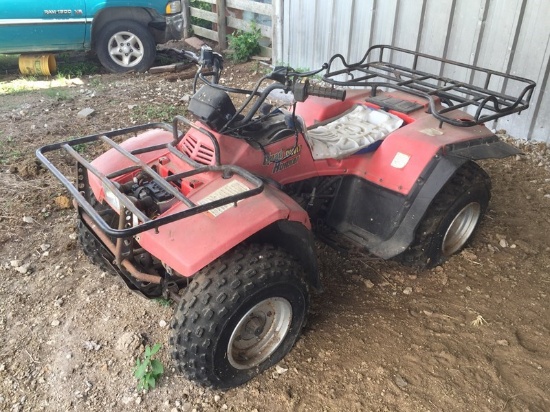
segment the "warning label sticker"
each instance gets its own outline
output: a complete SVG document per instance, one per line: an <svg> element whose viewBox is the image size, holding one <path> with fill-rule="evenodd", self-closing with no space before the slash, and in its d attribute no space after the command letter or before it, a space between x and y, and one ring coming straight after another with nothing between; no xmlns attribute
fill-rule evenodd
<svg viewBox="0 0 550 412"><path fill-rule="evenodd" d="M198 202L199 205L203 205L214 201L226 198L248 191L249 189L246 185L236 180L234 180L226 184ZM209 210L208 209L208 213L212 214L215 218L236 204L232 203L229 204L225 205Z"/></svg>

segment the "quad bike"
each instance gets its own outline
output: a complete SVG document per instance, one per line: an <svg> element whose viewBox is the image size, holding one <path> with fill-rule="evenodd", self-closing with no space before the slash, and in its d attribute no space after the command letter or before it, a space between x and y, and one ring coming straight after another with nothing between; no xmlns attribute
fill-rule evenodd
<svg viewBox="0 0 550 412"><path fill-rule="evenodd" d="M195 122L178 115L171 124L155 123L97 134L43 147L36 152L39 159L61 181L75 199L79 217L78 230L82 250L104 270L120 276L130 288L148 298L169 297L178 303L172 327L173 358L179 370L201 384L223 389L238 386L279 361L290 351L307 319L309 291L321 289L315 246L316 237L342 249L358 247L387 260L393 258L414 266L429 267L440 264L466 246L487 209L491 187L489 176L475 161L512 155L519 151L498 139L483 123L527 109L535 83L525 79L390 46L372 46L361 61L351 64L338 54L317 71L301 73L287 67L277 67L248 90L222 86L199 74L203 86L193 95L188 109L196 118ZM77 161L77 176L74 185L55 165L68 155ZM110 148L91 162L74 146L95 145ZM292 93L294 101L287 107L269 103L274 91ZM308 78L321 74L326 86L314 85ZM442 76L451 72L459 81Z"/></svg>

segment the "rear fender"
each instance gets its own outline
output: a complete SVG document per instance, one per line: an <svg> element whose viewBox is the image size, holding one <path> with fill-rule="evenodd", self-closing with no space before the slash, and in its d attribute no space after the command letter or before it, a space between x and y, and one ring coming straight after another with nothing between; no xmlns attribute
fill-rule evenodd
<svg viewBox="0 0 550 412"><path fill-rule="evenodd" d="M357 221L361 218L352 216L340 217L340 225L344 232L351 231L351 238L360 238L362 243L373 253L385 259L391 258L405 251L414 239L416 229L435 197L459 168L468 161L472 161L491 158L501 158L521 153L518 149L502 141L496 136L489 137L451 144L440 149L425 166L423 171L418 175L408 194L404 195L393 191L388 191L379 186L364 196L373 200L379 198L384 200L383 209L388 210L393 210L388 221L372 225L367 224L361 229L346 222ZM377 196L381 190L384 196ZM379 230L373 228L384 228Z"/></svg>

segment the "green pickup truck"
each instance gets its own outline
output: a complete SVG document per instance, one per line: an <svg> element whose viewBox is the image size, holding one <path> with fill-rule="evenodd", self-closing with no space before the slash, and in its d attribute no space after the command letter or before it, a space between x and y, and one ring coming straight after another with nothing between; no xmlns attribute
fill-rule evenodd
<svg viewBox="0 0 550 412"><path fill-rule="evenodd" d="M153 63L156 55L156 45L181 38L183 25L182 4L181 0L174 1L158 0L137 0L133 1L117 0L58 0L26 1L0 0L0 54L65 51L70 50L94 50L103 66L111 72L147 71Z"/></svg>

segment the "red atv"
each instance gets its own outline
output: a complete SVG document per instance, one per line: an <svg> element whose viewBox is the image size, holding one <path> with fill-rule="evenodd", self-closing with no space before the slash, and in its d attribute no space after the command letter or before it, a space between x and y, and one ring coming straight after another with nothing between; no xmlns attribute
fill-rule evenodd
<svg viewBox="0 0 550 412"><path fill-rule="evenodd" d="M474 161L487 158L499 158L519 152L501 141L483 123L527 109L535 83L522 78L388 46L372 46L359 63L349 64L338 54L318 71L302 73L280 66L259 80L252 91L218 85L199 73L205 83L192 98L188 110L198 118L193 122L178 115L172 124L154 123L93 135L43 147L36 154L75 197L79 218L79 239L84 252L103 269L119 275L129 287L149 298L168 297L178 302L172 328L173 357L179 370L198 383L224 389L240 385L282 359L291 349L306 322L310 290L321 288L315 249L315 237L341 248L359 247L385 259L395 258L406 264L427 267L440 264L467 244L488 207L491 186L489 176ZM59 150L77 160L77 179L74 185L54 165L52 151ZM111 148L91 162L74 147L89 144ZM276 90L294 97L287 107L268 103ZM306 79L320 73L329 87L314 85ZM447 79L446 72L463 81Z"/></svg>

